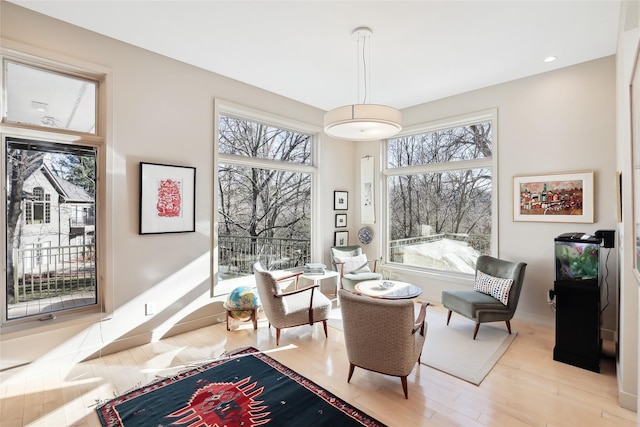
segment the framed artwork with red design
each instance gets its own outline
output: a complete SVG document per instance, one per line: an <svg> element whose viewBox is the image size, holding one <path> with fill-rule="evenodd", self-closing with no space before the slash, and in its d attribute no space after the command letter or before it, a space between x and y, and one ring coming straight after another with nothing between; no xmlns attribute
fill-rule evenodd
<svg viewBox="0 0 640 427"><path fill-rule="evenodd" d="M139 234L154 234L188 232L195 232L195 167L177 166L153 163L140 162L140 201L139 224Z"/></svg>

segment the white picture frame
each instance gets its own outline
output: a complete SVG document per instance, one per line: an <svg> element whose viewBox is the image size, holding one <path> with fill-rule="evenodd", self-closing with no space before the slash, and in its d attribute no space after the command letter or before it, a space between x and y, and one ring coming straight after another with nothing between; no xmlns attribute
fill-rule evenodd
<svg viewBox="0 0 640 427"><path fill-rule="evenodd" d="M536 175L530 176L517 176L513 178L513 221L544 222L583 223L594 223L594 172L589 170L584 172L574 172Z"/></svg>

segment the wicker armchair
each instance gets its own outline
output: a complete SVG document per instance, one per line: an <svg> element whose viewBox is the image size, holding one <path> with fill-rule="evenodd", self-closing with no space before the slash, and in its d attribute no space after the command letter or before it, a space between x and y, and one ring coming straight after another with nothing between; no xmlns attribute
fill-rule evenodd
<svg viewBox="0 0 640 427"><path fill-rule="evenodd" d="M407 378L420 358L427 330L426 313L427 303L422 303L419 315L415 319L414 302L410 300L387 300L360 295L342 289L338 291L340 298L346 349L350 367L347 382L350 382L355 366L383 374L400 377L405 396L408 400Z"/></svg>
<svg viewBox="0 0 640 427"><path fill-rule="evenodd" d="M327 337L327 320L330 314L332 303L328 298L319 291L319 284L286 292L282 292L274 275L270 272L264 269L261 263L257 262L253 266L257 288L262 306L270 325L276 329L276 345L279 345L281 329L307 324L312 325L316 322L322 322L325 335ZM285 278L292 278L302 273L298 273Z"/></svg>

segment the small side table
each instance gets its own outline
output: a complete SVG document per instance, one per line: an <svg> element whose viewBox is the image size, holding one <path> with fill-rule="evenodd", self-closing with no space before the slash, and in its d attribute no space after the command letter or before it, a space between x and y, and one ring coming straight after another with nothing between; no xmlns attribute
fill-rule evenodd
<svg viewBox="0 0 640 427"><path fill-rule="evenodd" d="M325 270L324 274L303 274L299 276L298 281L298 287L300 287L300 280L307 280L313 282L313 285L320 285L320 290L322 293L322 286L323 282L331 280L332 294L335 297L329 299L337 299L337 292L339 285L339 272L331 270Z"/></svg>

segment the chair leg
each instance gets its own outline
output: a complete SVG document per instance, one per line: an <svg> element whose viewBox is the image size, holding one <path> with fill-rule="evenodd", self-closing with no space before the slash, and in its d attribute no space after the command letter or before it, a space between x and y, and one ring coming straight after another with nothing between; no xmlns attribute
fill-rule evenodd
<svg viewBox="0 0 640 427"><path fill-rule="evenodd" d="M506 324L509 334L511 334L511 327L509 319L508 321L507 319Z"/></svg>
<svg viewBox="0 0 640 427"><path fill-rule="evenodd" d="M254 330L257 330L257 308L253 308L250 312L251 312L251 316L250 318L253 324L254 328Z"/></svg>
<svg viewBox="0 0 640 427"><path fill-rule="evenodd" d="M401 379L401 381L404 393L405 399L408 399L408 391L407 380L407 376L402 376Z"/></svg>
<svg viewBox="0 0 640 427"><path fill-rule="evenodd" d="M327 322L327 320L323 320L322 323L323 323L323 327L325 335L325 337L328 337Z"/></svg>
<svg viewBox="0 0 640 427"><path fill-rule="evenodd" d="M276 328L276 343L277 347L279 345L280 333L281 332L280 328Z"/></svg>
<svg viewBox="0 0 640 427"><path fill-rule="evenodd" d="M452 315L452 310L450 310L449 309L447 319L447 323L445 324L449 325L450 319Z"/></svg>
<svg viewBox="0 0 640 427"><path fill-rule="evenodd" d="M350 365L348 377L347 382L349 383L354 371L355 365L351 363L350 364Z"/></svg>
<svg viewBox="0 0 640 427"><path fill-rule="evenodd" d="M480 326L480 323L476 323L474 331L473 340L475 340Z"/></svg>

